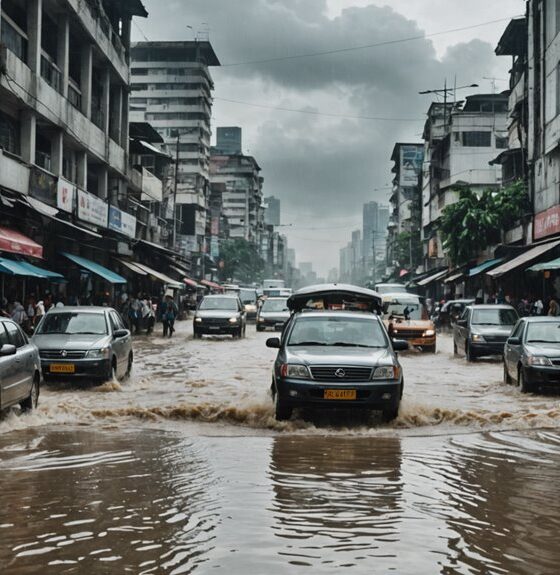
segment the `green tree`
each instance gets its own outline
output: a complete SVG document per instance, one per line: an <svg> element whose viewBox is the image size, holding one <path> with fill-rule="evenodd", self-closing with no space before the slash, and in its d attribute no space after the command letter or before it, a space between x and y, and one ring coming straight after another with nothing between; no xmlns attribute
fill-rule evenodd
<svg viewBox="0 0 560 575"><path fill-rule="evenodd" d="M220 268L219 273L221 281L232 280L238 281L242 283L251 283L261 281L264 268L264 262L259 253L255 245L242 238L225 241L220 250L220 258L224 264Z"/></svg>
<svg viewBox="0 0 560 575"><path fill-rule="evenodd" d="M394 259L398 262L400 266L414 269L422 262L423 254L423 250L421 241L420 230L409 232L402 232L395 238L394 255Z"/></svg>

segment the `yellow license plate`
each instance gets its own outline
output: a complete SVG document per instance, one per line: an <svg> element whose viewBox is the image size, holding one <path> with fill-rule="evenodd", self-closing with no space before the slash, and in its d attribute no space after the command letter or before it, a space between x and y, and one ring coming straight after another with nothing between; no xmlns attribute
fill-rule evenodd
<svg viewBox="0 0 560 575"><path fill-rule="evenodd" d="M50 364L50 365L49 369L51 373L75 373L75 365L73 364Z"/></svg>
<svg viewBox="0 0 560 575"><path fill-rule="evenodd" d="M356 390L340 390L328 389L324 391L324 399L331 400L356 400L357 397Z"/></svg>

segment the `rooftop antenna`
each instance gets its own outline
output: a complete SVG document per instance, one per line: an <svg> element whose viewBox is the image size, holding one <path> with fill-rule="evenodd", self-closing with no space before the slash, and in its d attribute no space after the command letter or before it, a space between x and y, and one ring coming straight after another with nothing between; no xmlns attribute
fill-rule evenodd
<svg viewBox="0 0 560 575"><path fill-rule="evenodd" d="M484 75L483 79L488 80L490 81L492 89L492 94L496 94L496 82L499 81L508 82L508 80L506 79L494 77L485 77Z"/></svg>

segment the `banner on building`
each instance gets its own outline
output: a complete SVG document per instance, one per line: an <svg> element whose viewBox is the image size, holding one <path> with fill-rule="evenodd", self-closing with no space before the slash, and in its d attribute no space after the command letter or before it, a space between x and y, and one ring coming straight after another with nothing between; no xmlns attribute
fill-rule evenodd
<svg viewBox="0 0 560 575"><path fill-rule="evenodd" d="M78 196L77 217L81 220L98 226L107 227L108 209L108 205L105 201L90 193L80 189L78 189Z"/></svg>
<svg viewBox="0 0 560 575"><path fill-rule="evenodd" d="M32 167L30 172L29 189L29 195L51 206L56 207L57 205L57 178L36 167Z"/></svg>
<svg viewBox="0 0 560 575"><path fill-rule="evenodd" d="M534 216L534 224L533 228L534 232L534 239L536 240L560 233L560 206L556 205L544 211L539 213Z"/></svg>
<svg viewBox="0 0 560 575"><path fill-rule="evenodd" d="M419 177L422 171L423 157L423 148L419 146L402 146L400 150L400 178L399 185L402 187L416 187L419 183Z"/></svg>
<svg viewBox="0 0 560 575"><path fill-rule="evenodd" d="M76 193L76 188L74 185L63 178L58 178L57 191L56 207L59 209L69 213L73 213L74 205L74 200Z"/></svg>
<svg viewBox="0 0 560 575"><path fill-rule="evenodd" d="M135 217L113 206L109 206L109 218L108 225L109 229L120 233L132 238L136 237L136 223L137 221Z"/></svg>

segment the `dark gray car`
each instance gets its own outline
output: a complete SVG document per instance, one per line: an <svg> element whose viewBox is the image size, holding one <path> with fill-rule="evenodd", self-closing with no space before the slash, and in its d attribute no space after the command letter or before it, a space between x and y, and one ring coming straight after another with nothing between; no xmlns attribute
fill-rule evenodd
<svg viewBox="0 0 560 575"><path fill-rule="evenodd" d="M205 334L210 335L230 335L241 338L245 336L246 328L246 315L243 305L240 300L236 295L210 295L203 298L198 307L193 320L193 332L195 339Z"/></svg>
<svg viewBox="0 0 560 575"><path fill-rule="evenodd" d="M454 355L465 355L467 361L471 361L481 356L498 355L503 354L504 346L519 318L515 309L508 305L481 304L467 307L460 319L453 325L453 337Z"/></svg>
<svg viewBox="0 0 560 575"><path fill-rule="evenodd" d="M39 349L42 370L45 378L72 378L104 381L128 376L132 368L133 360L132 338L130 332L125 326L118 312L112 308L83 306L54 308L48 311L39 323L32 339Z"/></svg>
<svg viewBox="0 0 560 575"><path fill-rule="evenodd" d="M41 372L38 348L30 341L18 325L12 320L5 318L0 318L0 410L4 410L15 405L19 404L24 411L28 411L37 407L41 381Z"/></svg>
<svg viewBox="0 0 560 575"><path fill-rule="evenodd" d="M291 315L287 305L287 297L268 297L263 303L258 312L256 326L257 331L262 331L268 328L271 328L280 332Z"/></svg>

